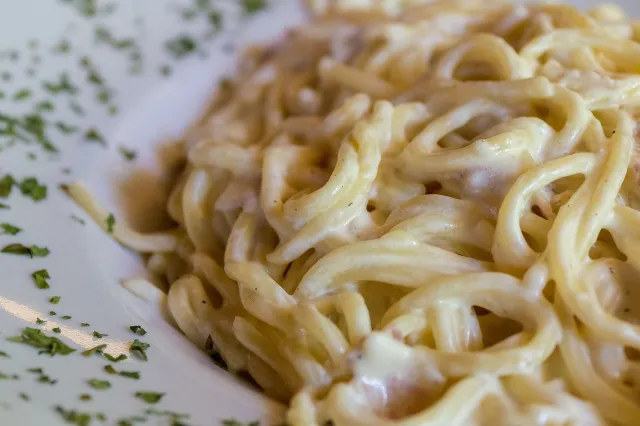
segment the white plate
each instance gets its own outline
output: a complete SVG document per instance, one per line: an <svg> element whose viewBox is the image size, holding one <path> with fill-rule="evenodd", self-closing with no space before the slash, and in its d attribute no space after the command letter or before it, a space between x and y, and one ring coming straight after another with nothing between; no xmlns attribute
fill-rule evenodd
<svg viewBox="0 0 640 426"><path fill-rule="evenodd" d="M138 227L148 225L126 213L149 202L135 197L124 199L119 195L136 191L150 199L160 186L154 176L155 156L151 147L168 138L175 137L198 115L220 77L233 69L234 55L227 52L229 43L237 45L274 38L286 27L302 21L302 12L295 0L272 0L270 9L239 30L227 31L206 47L208 59L188 59L170 79L164 82L156 70L168 60L161 41L180 32L185 23L177 17L176 4L187 4L191 1L159 0L118 1L115 14L100 19L81 19L68 4L47 1L15 1L3 6L0 18L0 49L14 48L23 52L19 60L0 59L0 74L10 70L14 77L8 82L0 81L0 89L10 95L27 86L35 93L27 102L0 101L0 112L26 113L36 101L52 97L58 109L50 116L87 129L95 125L109 141L109 149L83 141L80 134L52 138L62 151L59 156L45 155L38 145L18 145L0 152L0 178L8 172L18 178L35 176L50 187L47 199L36 204L15 190L9 199L0 201L11 206L11 210L0 210L0 223L7 222L24 229L16 236L0 235L0 248L13 241L49 247L51 254L44 258L29 258L0 254L0 350L9 354L11 358L0 358L0 373L20 375L20 380L0 380L0 425L56 425L65 423L52 407L56 405L85 412L107 414L111 425L119 418L142 414L149 406L133 396L136 391L154 391L167 393L155 408L190 414L186 423L194 425L216 425L225 418L248 422L260 419L265 426L276 423L284 409L220 369L159 317L156 310L121 287L120 280L142 274L139 257L119 247L82 213L55 185L81 177L118 218L133 221ZM68 356L37 355L37 349L5 341L38 318L46 320L45 331L60 326L62 340L79 350ZM117 369L141 371L141 381L105 374L101 369L110 362L101 357L82 357L78 352L104 342L116 354L136 337L150 344L148 363L133 359L112 366ZM141 40L146 72L133 78L127 74L127 58L121 53L93 43L93 32L96 22L104 22L119 35L132 35ZM92 56L111 87L117 90L116 102L122 112L114 118L92 100L96 91L85 80L78 61L81 54ZM80 89L79 102L87 107L85 117L78 117L69 110L64 95L46 96L39 82L56 79L65 70ZM38 291L29 276L34 270L49 270L51 289ZM73 43L72 55L53 56L48 51L63 35ZM135 148L140 155L134 165L124 161L117 147ZM52 385L37 382L38 375L25 370L39 367L59 383ZM94 390L86 383L89 378L108 379L113 387L106 390ZM631 13L640 16L640 5L634 0L618 2ZM35 66L39 75L31 79L25 72L38 54L43 61ZM135 336L127 328L131 325L142 325L149 333L143 337ZM146 424L169 424L166 419L152 417ZM27 46L30 39L39 40L39 47L31 52ZM71 214L87 219L85 227L70 218ZM91 337L93 331L109 334L104 340ZM79 394L92 394L92 402L79 401ZM47 301L51 296L62 296L57 306ZM595 6L596 1L576 2L583 7ZM144 26L135 23L136 16L144 16ZM149 167L150 173L140 173L135 167ZM66 166L72 169L71 176L61 172ZM21 400L20 393L29 394L30 401ZM26 156L32 152L38 155L35 161ZM72 320L60 320L63 315L72 315ZM91 327L80 327L81 322L91 323Z"/></svg>

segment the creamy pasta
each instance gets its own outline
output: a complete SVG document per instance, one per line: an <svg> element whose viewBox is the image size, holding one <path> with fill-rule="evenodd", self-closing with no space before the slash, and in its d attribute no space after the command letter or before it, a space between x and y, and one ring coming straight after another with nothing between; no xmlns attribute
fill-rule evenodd
<svg viewBox="0 0 640 426"><path fill-rule="evenodd" d="M149 254L148 268L167 282L166 295L155 287L150 295L166 305L177 325L196 346L218 351L231 372L248 372L269 396L290 402L287 423L293 426L319 425L490 426L539 425L640 425L640 305L637 297L640 274L640 157L636 151L640 92L640 26L615 6L604 5L585 13L563 4L516 5L485 0L310 0L311 20L272 45L248 49L232 82L222 85L214 103L181 142L187 161L166 206L177 226L167 232L143 236L117 222L113 237L128 247ZM106 213L79 182L68 191L104 228Z"/></svg>

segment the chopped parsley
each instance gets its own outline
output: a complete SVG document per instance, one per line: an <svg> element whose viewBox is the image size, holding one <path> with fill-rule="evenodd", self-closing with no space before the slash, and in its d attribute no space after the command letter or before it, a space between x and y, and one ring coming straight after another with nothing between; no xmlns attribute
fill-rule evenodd
<svg viewBox="0 0 640 426"><path fill-rule="evenodd" d="M61 415L64 420L68 423L79 426L89 426L91 422L91 415L88 413L83 413L76 410L68 410L59 405L53 407L57 413Z"/></svg>
<svg viewBox="0 0 640 426"><path fill-rule="evenodd" d="M16 235L22 231L21 228L19 228L10 224L6 223L0 223L0 235Z"/></svg>
<svg viewBox="0 0 640 426"><path fill-rule="evenodd" d="M129 329L134 333L138 335L143 336L147 333L145 329L138 325L133 325L135 326L130 326Z"/></svg>
<svg viewBox="0 0 640 426"><path fill-rule="evenodd" d="M150 392L143 392L139 391L134 394L137 398L141 399L147 403L152 404L158 403L163 397L165 395L164 393Z"/></svg>
<svg viewBox="0 0 640 426"><path fill-rule="evenodd" d="M61 319L64 320L68 320L72 318L71 316L65 315L66 316L62 316Z"/></svg>
<svg viewBox="0 0 640 426"><path fill-rule="evenodd" d="M168 65L162 65L159 70L161 75L165 77L169 76L171 74L172 70L172 68Z"/></svg>
<svg viewBox="0 0 640 426"><path fill-rule="evenodd" d="M142 342L137 339L135 339L132 343L130 347L131 352L136 354L137 356L145 361L149 360L148 359L146 352L146 351L150 346L149 344Z"/></svg>
<svg viewBox="0 0 640 426"><path fill-rule="evenodd" d="M37 288L40 289L46 289L50 288L50 287L49 283L45 280L50 279L50 275L46 269L41 269L43 270L39 270L32 273L32 277Z"/></svg>
<svg viewBox="0 0 640 426"><path fill-rule="evenodd" d="M80 324L82 328L83 327L87 327L91 325L88 323L83 322L83 323Z"/></svg>
<svg viewBox="0 0 640 426"><path fill-rule="evenodd" d="M84 137L85 141L90 142L96 142L104 146L108 145L107 144L104 138L96 129L92 128L85 132Z"/></svg>
<svg viewBox="0 0 640 426"><path fill-rule="evenodd" d="M42 349L39 353L49 354L53 356L57 354L66 355L76 351L75 350L56 338L45 335L41 330L33 328L26 327L19 336L12 337L8 338L8 341L25 344Z"/></svg>
<svg viewBox="0 0 640 426"><path fill-rule="evenodd" d="M186 35L179 35L169 40L165 43L165 47L174 58L179 59L183 58L195 52L197 48L197 43L190 37Z"/></svg>
<svg viewBox="0 0 640 426"><path fill-rule="evenodd" d="M47 112L54 111L55 107L53 103L52 102L47 100L48 101L42 101L35 105L35 107L36 111L41 112Z"/></svg>
<svg viewBox="0 0 640 426"><path fill-rule="evenodd" d="M35 245L29 246L25 246L19 243L12 243L2 248L1 253L13 254L18 255L26 255L32 258L35 257L46 257L50 253L47 247L39 247Z"/></svg>
<svg viewBox="0 0 640 426"><path fill-rule="evenodd" d="M121 153L125 160L129 161L133 161L135 160L137 156L137 152L134 150L130 150L124 147L120 146L119 148L119 152Z"/></svg>
<svg viewBox="0 0 640 426"><path fill-rule="evenodd" d="M30 401L30 399L31 399L29 395L23 392L22 392L18 394L20 395L19 396L22 400L26 401Z"/></svg>
<svg viewBox="0 0 640 426"><path fill-rule="evenodd" d="M90 394L85 394L87 393L79 395L79 399L82 401L90 401L92 398Z"/></svg>
<svg viewBox="0 0 640 426"><path fill-rule="evenodd" d="M0 351L0 357L9 358L11 357L6 353L7 352L2 351Z"/></svg>
<svg viewBox="0 0 640 426"><path fill-rule="evenodd" d="M31 368L27 369L27 372L37 374L43 374L43 371L45 371L41 368Z"/></svg>
<svg viewBox="0 0 640 426"><path fill-rule="evenodd" d="M60 0L64 3L67 3L77 11L81 16L88 17L93 17L97 15L98 11L98 4L97 0Z"/></svg>
<svg viewBox="0 0 640 426"><path fill-rule="evenodd" d="M41 325L47 322L43 320L38 317L37 319L36 317L36 324Z"/></svg>
<svg viewBox="0 0 640 426"><path fill-rule="evenodd" d="M82 225L84 225L87 223L84 220L74 215L70 215L71 219L77 222Z"/></svg>
<svg viewBox="0 0 640 426"><path fill-rule="evenodd" d="M46 185L40 184L36 177L29 177L23 179L19 184L19 188L22 194L33 199L35 202L40 201L46 198L47 194L47 189Z"/></svg>
<svg viewBox="0 0 640 426"><path fill-rule="evenodd" d="M1 371L0 372L0 380L18 380L20 376L16 375L9 375Z"/></svg>
<svg viewBox="0 0 640 426"><path fill-rule="evenodd" d="M47 375L43 374L41 374L38 378L37 382L47 384L54 385L59 381L55 379L51 379L51 377Z"/></svg>
<svg viewBox="0 0 640 426"><path fill-rule="evenodd" d="M71 48L69 41L62 39L64 40L61 40L54 46L53 51L54 53L59 54L65 54L69 52Z"/></svg>
<svg viewBox="0 0 640 426"><path fill-rule="evenodd" d="M117 374L123 377L129 378L137 380L140 379L140 373L136 371L121 371Z"/></svg>
<svg viewBox="0 0 640 426"><path fill-rule="evenodd" d="M77 132L78 131L78 127L70 125L60 121L57 121L54 125L60 132L66 135L72 134Z"/></svg>
<svg viewBox="0 0 640 426"><path fill-rule="evenodd" d="M69 75L65 72L60 75L58 82L44 82L43 87L50 93L54 95L62 93L66 93L71 95L75 95L78 91L78 88L69 81Z"/></svg>
<svg viewBox="0 0 640 426"><path fill-rule="evenodd" d="M58 304L61 299L61 297L59 296L54 296L50 298L49 299L48 301L53 304Z"/></svg>
<svg viewBox="0 0 640 426"><path fill-rule="evenodd" d="M0 204L0 209L9 209L9 206L5 204L1 203Z"/></svg>
<svg viewBox="0 0 640 426"><path fill-rule="evenodd" d="M243 9L244 15L250 15L258 12L268 7L268 4L266 0L241 0L240 2Z"/></svg>
<svg viewBox="0 0 640 426"><path fill-rule="evenodd" d="M107 216L106 221L107 233L109 234L113 234L114 228L116 221L114 215L111 213Z"/></svg>
<svg viewBox="0 0 640 426"><path fill-rule="evenodd" d="M61 333L61 329L58 327L56 327L52 329L52 332L57 333Z"/></svg>
<svg viewBox="0 0 640 426"><path fill-rule="evenodd" d="M7 198L11 193L13 187L16 183L15 179L10 175L6 175L1 179L0 180L0 197L3 198Z"/></svg>
<svg viewBox="0 0 640 426"><path fill-rule="evenodd" d="M104 357L108 360L115 363L123 361L127 359L127 356L124 354L120 354L116 357L113 356L107 353L103 353Z"/></svg>
<svg viewBox="0 0 640 426"><path fill-rule="evenodd" d="M90 379L87 382L92 388L101 390L110 388L111 386L110 382L106 380L102 380L94 378Z"/></svg>
<svg viewBox="0 0 640 426"><path fill-rule="evenodd" d="M107 347L107 345L105 344L100 344L102 345L98 345L90 349L83 351L82 354L83 356L87 357L91 356L96 353L100 353L103 349Z"/></svg>
<svg viewBox="0 0 640 426"><path fill-rule="evenodd" d="M20 101L28 99L32 96L32 91L29 89L24 88L26 89L22 89L15 93L14 97L13 98L14 101Z"/></svg>
<svg viewBox="0 0 640 426"><path fill-rule="evenodd" d="M83 108L77 102L73 101L72 100L69 104L69 107L72 112L79 116L84 116L85 113Z"/></svg>
<svg viewBox="0 0 640 426"><path fill-rule="evenodd" d="M259 422L258 421L247 423L241 422L237 420L233 419L224 419L226 420L222 420L222 425L227 426L259 426Z"/></svg>
<svg viewBox="0 0 640 426"><path fill-rule="evenodd" d="M135 40L131 38L118 39L114 37L110 30L104 26L97 26L95 29L95 38L96 42L103 43L108 45L118 50L125 50L137 47L136 46Z"/></svg>
<svg viewBox="0 0 640 426"><path fill-rule="evenodd" d="M52 316L54 316L58 314L54 311L49 311L49 315Z"/></svg>
<svg viewBox="0 0 640 426"><path fill-rule="evenodd" d="M103 334L96 331L93 332L93 337L97 338L99 339L109 335L105 334Z"/></svg>

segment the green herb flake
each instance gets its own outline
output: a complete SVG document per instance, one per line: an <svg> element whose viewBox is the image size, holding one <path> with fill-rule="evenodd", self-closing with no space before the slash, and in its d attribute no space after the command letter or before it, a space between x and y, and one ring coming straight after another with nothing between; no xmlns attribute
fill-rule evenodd
<svg viewBox="0 0 640 426"><path fill-rule="evenodd" d="M41 112L49 112L54 111L55 107L53 103L52 102L47 100L48 101L42 101L36 104L35 107L36 111Z"/></svg>
<svg viewBox="0 0 640 426"><path fill-rule="evenodd" d="M49 283L45 280L50 279L50 275L46 269L41 269L43 270L39 270L32 273L32 277L37 288L40 289L46 289L50 288L50 287Z"/></svg>
<svg viewBox="0 0 640 426"><path fill-rule="evenodd" d="M82 401L90 401L92 398L90 394L85 394L87 393L79 395L79 399Z"/></svg>
<svg viewBox="0 0 640 426"><path fill-rule="evenodd" d="M259 422L257 421L248 423L237 421L239 420L231 419L226 419L221 421L222 425L227 426L259 426Z"/></svg>
<svg viewBox="0 0 640 426"><path fill-rule="evenodd" d="M133 161L135 160L137 156L137 152L134 150L130 150L124 147L120 146L119 151L126 161Z"/></svg>
<svg viewBox="0 0 640 426"><path fill-rule="evenodd" d="M18 243L12 243L2 248L1 253L13 254L18 255L25 255L31 257L45 257L51 252L45 247L39 247L34 245L27 247L22 244Z"/></svg>
<svg viewBox="0 0 640 426"><path fill-rule="evenodd" d="M40 383L54 385L58 382L56 379L52 379L50 376L43 374L36 380Z"/></svg>
<svg viewBox="0 0 640 426"><path fill-rule="evenodd" d="M1 371L0 372L0 380L18 380L19 378L19 376L15 375L9 375Z"/></svg>
<svg viewBox="0 0 640 426"><path fill-rule="evenodd" d="M7 198L10 194L13 187L16 183L16 180L10 175L6 175L1 179L0 180L0 198Z"/></svg>
<svg viewBox="0 0 640 426"><path fill-rule="evenodd" d="M162 65L159 70L161 75L165 77L169 76L171 74L172 70L172 68L168 65Z"/></svg>
<svg viewBox="0 0 640 426"><path fill-rule="evenodd" d="M36 177L29 177L24 179L19 183L19 188L22 194L32 199L37 202L42 200L46 198L47 194L47 189L46 185L40 184Z"/></svg>
<svg viewBox="0 0 640 426"><path fill-rule="evenodd" d="M66 316L62 316L61 319L64 320L68 320L72 318L71 316L65 315Z"/></svg>
<svg viewBox="0 0 640 426"><path fill-rule="evenodd" d="M69 103L69 107L72 112L79 116L84 116L85 113L84 110L81 105L80 105L76 102L72 101Z"/></svg>
<svg viewBox="0 0 640 426"><path fill-rule="evenodd" d="M106 380L102 380L94 378L90 379L87 382L92 388L101 390L110 388L111 386L110 382Z"/></svg>
<svg viewBox="0 0 640 426"><path fill-rule="evenodd" d="M109 234L113 234L114 228L116 221L114 215L111 213L107 216L106 221L107 233Z"/></svg>
<svg viewBox="0 0 640 426"><path fill-rule="evenodd" d="M0 351L0 357L6 358L10 358L10 356L5 352L4 351Z"/></svg>
<svg viewBox="0 0 640 426"><path fill-rule="evenodd" d="M23 392L22 392L18 394L20 395L19 396L22 400L26 401L30 401L30 399L31 399L29 395Z"/></svg>
<svg viewBox="0 0 640 426"><path fill-rule="evenodd" d="M120 354L116 357L113 356L107 353L105 353L103 354L106 359L112 362L117 363L126 360L128 357L124 354Z"/></svg>
<svg viewBox="0 0 640 426"><path fill-rule="evenodd" d="M118 374L123 377L129 378L137 380L141 379L140 378L140 373L136 371L120 371Z"/></svg>
<svg viewBox="0 0 640 426"><path fill-rule="evenodd" d="M165 47L174 58L179 59L183 58L195 52L197 48L197 43L190 37L186 35L180 35L169 40L165 43Z"/></svg>
<svg viewBox="0 0 640 426"><path fill-rule="evenodd" d="M52 316L54 316L58 314L54 311L49 311L49 315Z"/></svg>
<svg viewBox="0 0 640 426"><path fill-rule="evenodd" d="M57 333L61 333L61 329L58 327L56 327L52 329L52 332Z"/></svg>
<svg viewBox="0 0 640 426"><path fill-rule="evenodd" d="M8 205L1 203L0 204L0 209L9 209L10 207Z"/></svg>
<svg viewBox="0 0 640 426"><path fill-rule="evenodd" d="M84 225L87 223L84 220L74 215L70 215L71 219L77 222L82 225Z"/></svg>
<svg viewBox="0 0 640 426"><path fill-rule="evenodd" d="M217 32L218 31L222 28L223 21L223 17L220 11L216 10L215 10L208 12L207 18L209 22L214 28Z"/></svg>
<svg viewBox="0 0 640 426"><path fill-rule="evenodd" d="M135 393L135 397L136 397L146 402L146 403L153 404L157 403L163 398L165 394L164 393L150 392L143 392L139 391Z"/></svg>
<svg viewBox="0 0 640 426"><path fill-rule="evenodd" d="M137 339L135 339L132 343L130 347L131 352L136 354L137 356L145 361L149 360L148 359L146 352L146 350L151 346L147 343L142 342Z"/></svg>
<svg viewBox="0 0 640 426"><path fill-rule="evenodd" d="M70 95L74 95L78 92L78 88L69 81L69 75L65 72L60 75L58 82L44 82L43 87L50 93L55 95L63 93L66 93Z"/></svg>
<svg viewBox="0 0 640 426"><path fill-rule="evenodd" d="M84 137L85 141L90 142L96 142L106 147L108 145L107 144L104 138L96 129L92 128L85 132Z"/></svg>
<svg viewBox="0 0 640 426"><path fill-rule="evenodd" d="M57 354L66 355L76 351L75 350L56 338L45 335L41 330L33 328L26 327L19 336L12 337L8 338L8 341L25 344L42 349L39 353L49 354L53 356Z"/></svg>
<svg viewBox="0 0 640 426"><path fill-rule="evenodd" d="M43 371L45 371L41 368L31 368L27 369L27 372L37 374L43 374Z"/></svg>
<svg viewBox="0 0 640 426"><path fill-rule="evenodd" d="M111 365L107 365L102 369L108 374L114 375L118 374L118 373Z"/></svg>
<svg viewBox="0 0 640 426"><path fill-rule="evenodd" d="M0 223L0 235L16 235L22 231L21 229L17 227L7 223Z"/></svg>
<svg viewBox="0 0 640 426"><path fill-rule="evenodd" d="M88 327L91 325L88 323L84 322L80 324L82 328L83 327Z"/></svg>
<svg viewBox="0 0 640 426"><path fill-rule="evenodd" d="M49 299L48 301L53 304L58 304L60 302L61 298L60 296L54 296L50 298Z"/></svg>
<svg viewBox="0 0 640 426"><path fill-rule="evenodd" d="M70 125L60 121L57 121L54 125L59 131L65 135L67 135L75 133L79 130L78 127Z"/></svg>
<svg viewBox="0 0 640 426"><path fill-rule="evenodd" d="M39 318L36 318L36 324L41 325L46 323L47 322Z"/></svg>
<svg viewBox="0 0 640 426"><path fill-rule="evenodd" d="M254 14L268 7L268 4L266 0L242 0L240 1L244 14L249 15Z"/></svg>
<svg viewBox="0 0 640 426"><path fill-rule="evenodd" d="M71 48L69 41L62 39L64 40L61 40L54 46L53 51L56 54L65 54L69 52Z"/></svg>
<svg viewBox="0 0 640 426"><path fill-rule="evenodd" d="M78 426L89 426L91 422L91 415L88 413L83 413L76 410L68 410L59 405L53 407L57 413L68 423Z"/></svg>
<svg viewBox="0 0 640 426"><path fill-rule="evenodd" d="M103 334L96 331L93 332L93 337L100 339L101 338L108 336L107 334Z"/></svg>
<svg viewBox="0 0 640 426"><path fill-rule="evenodd" d="M103 349L107 347L107 345L105 344L101 344L89 349L82 352L81 354L86 357L89 357L96 353L100 353Z"/></svg>
<svg viewBox="0 0 640 426"><path fill-rule="evenodd" d="M143 336L147 333L145 329L138 325L133 325L135 326L130 326L129 329L134 333L138 335Z"/></svg>
<svg viewBox="0 0 640 426"><path fill-rule="evenodd" d="M97 26L95 29L95 40L100 43L104 43L118 50L125 50L137 47L136 46L135 40L131 38L118 39L115 37L113 35L109 29L103 26Z"/></svg>
<svg viewBox="0 0 640 426"><path fill-rule="evenodd" d="M29 89L24 88L26 89L22 89L15 93L14 97L13 98L14 101L20 101L28 99L32 96L32 91Z"/></svg>
<svg viewBox="0 0 640 426"><path fill-rule="evenodd" d="M103 413L97 413L96 415L96 419L99 421L103 422L107 421L107 416Z"/></svg>

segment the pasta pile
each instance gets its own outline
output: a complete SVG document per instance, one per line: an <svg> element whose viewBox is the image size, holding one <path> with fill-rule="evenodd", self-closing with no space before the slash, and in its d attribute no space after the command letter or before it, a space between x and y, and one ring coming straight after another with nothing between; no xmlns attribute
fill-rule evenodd
<svg viewBox="0 0 640 426"><path fill-rule="evenodd" d="M637 296L640 273L640 158L636 152L636 124L640 106L640 27L615 6L603 5L584 14L564 4L515 5L486 0L311 0L312 21L290 32L274 45L250 48L239 64L235 80L222 85L214 104L181 142L187 161L166 206L177 227L165 233L140 235L117 223L114 237L131 248L150 254L148 268L167 282L167 307L178 326L195 345L219 352L231 372L247 372L271 397L290 402L287 422L293 426L319 425L490 426L525 425L640 425L640 307ZM104 226L104 213L79 183L69 191Z"/></svg>

